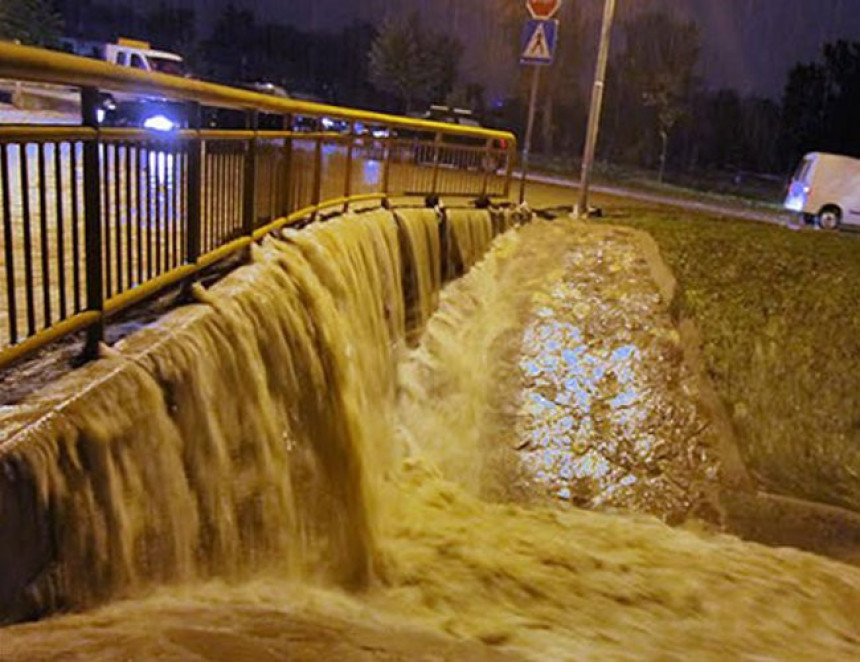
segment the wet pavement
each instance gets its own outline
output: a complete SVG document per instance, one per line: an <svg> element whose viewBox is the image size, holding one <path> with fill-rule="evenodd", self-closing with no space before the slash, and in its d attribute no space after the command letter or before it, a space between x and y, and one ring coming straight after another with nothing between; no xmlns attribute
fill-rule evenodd
<svg viewBox="0 0 860 662"><path fill-rule="evenodd" d="M563 261L533 296L533 315L524 333L519 367L524 391L517 421L516 444L530 476L531 487L576 506L599 509L615 508L651 513L673 524L692 516L707 519L716 518L708 499L718 478L718 459L712 443L709 421L698 403L694 380L684 361L679 337L644 256L626 231L586 230L573 239Z"/></svg>

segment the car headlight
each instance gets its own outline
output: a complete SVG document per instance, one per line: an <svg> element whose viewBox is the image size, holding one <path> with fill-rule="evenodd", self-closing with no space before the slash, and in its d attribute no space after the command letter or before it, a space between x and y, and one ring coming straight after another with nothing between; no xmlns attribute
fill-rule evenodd
<svg viewBox="0 0 860 662"><path fill-rule="evenodd" d="M176 122L165 116L160 114L158 115L154 115L149 117L144 121L143 126L145 129L165 132L168 131L172 131L176 126Z"/></svg>

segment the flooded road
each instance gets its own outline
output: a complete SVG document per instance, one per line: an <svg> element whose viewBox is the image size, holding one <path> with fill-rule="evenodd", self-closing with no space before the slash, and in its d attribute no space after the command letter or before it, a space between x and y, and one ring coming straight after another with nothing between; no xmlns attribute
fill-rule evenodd
<svg viewBox="0 0 860 662"><path fill-rule="evenodd" d="M92 419L103 442L123 430L112 490L127 503L116 522L128 571L147 577L133 550L188 549L197 571L177 582L143 582L111 605L0 631L0 658L11 660L511 659L810 658L852 659L860 652L860 570L798 551L766 548L714 532L707 506L707 486L718 477L719 459L664 301L631 234L564 222L537 222L499 237L482 261L478 259L492 235L481 213L451 210L451 237L471 271L439 292L440 275L426 266L441 255L432 212L421 211L396 225L381 213L334 221L263 247L251 265L200 297L214 310L194 313L206 322L184 323L173 347L135 355L132 343L118 349L136 357L127 383L154 409L128 410L129 423ZM153 453L146 426L167 439L161 484L177 491L157 545L142 523L165 515L138 495L148 476L124 473ZM235 558L251 559L225 580L203 582L200 573ZM182 487L182 454L205 467ZM427 321L423 333L406 343L405 319ZM216 555L203 558L192 515ZM75 425L86 428L85 414L72 412ZM410 250L397 250L398 231ZM228 395L247 394L242 407ZM168 405L159 388L170 383Z"/></svg>

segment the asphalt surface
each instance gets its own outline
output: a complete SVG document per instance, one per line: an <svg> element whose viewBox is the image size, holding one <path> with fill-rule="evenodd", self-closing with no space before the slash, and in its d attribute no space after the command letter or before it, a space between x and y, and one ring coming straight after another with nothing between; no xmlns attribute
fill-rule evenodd
<svg viewBox="0 0 860 662"><path fill-rule="evenodd" d="M670 206L691 211L773 224L786 225L794 219L790 213L781 211L747 207L742 204L728 200L724 202L695 200L669 194L659 194L618 186L593 185L589 188L592 194L590 202L594 207L606 203L611 199L624 199L655 206ZM576 197L570 193L579 190L579 182L566 177L537 174L530 174L527 179L526 198L535 209L550 206L572 206L576 204ZM518 190L521 173L514 173Z"/></svg>

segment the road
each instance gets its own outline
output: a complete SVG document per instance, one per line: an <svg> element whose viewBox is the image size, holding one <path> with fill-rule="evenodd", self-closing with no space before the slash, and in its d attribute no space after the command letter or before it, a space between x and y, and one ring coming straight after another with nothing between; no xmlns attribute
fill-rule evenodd
<svg viewBox="0 0 860 662"><path fill-rule="evenodd" d="M737 202L702 201L666 194L653 193L617 186L594 185L590 187L593 194L592 204L598 206L622 199L655 206L670 206L690 211L774 224L784 225L791 220L791 215L780 211L746 207ZM560 206L570 206L576 203L576 199L572 192L579 190L579 183L565 177L531 174L528 178L526 193L527 200L536 208ZM516 173L515 176L518 180L522 173Z"/></svg>

